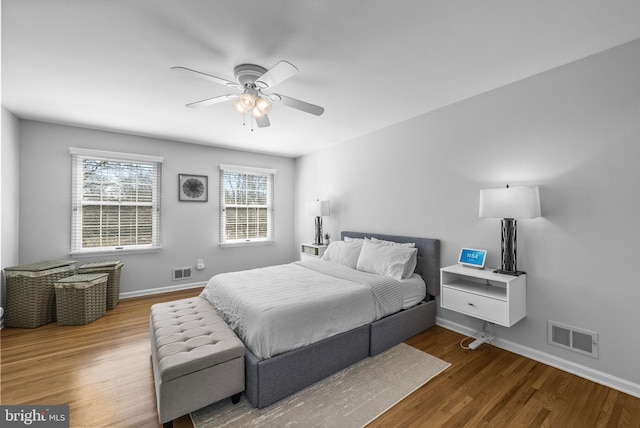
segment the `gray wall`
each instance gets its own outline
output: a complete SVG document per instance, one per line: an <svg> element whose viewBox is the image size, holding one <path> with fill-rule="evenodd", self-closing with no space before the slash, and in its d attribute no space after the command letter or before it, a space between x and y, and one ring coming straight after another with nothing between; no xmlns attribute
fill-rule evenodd
<svg viewBox="0 0 640 428"><path fill-rule="evenodd" d="M122 272L121 292L132 294L145 290L184 286L205 281L217 273L289 262L295 258L292 224L294 220L293 186L294 160L286 158L102 131L22 120L20 126L20 264L53 259L76 259L80 265L91 261L121 259L125 264ZM98 257L69 257L70 239L70 208L71 160L68 147L74 147L160 156L164 157L163 169L161 221L162 250L156 253L125 255L121 253ZM276 202L274 231L276 243L270 245L248 246L232 248L219 248L219 168L220 163L276 169L274 196ZM208 203L178 202L178 177L180 173L207 175L209 179L209 199ZM192 280L172 281L171 273L173 267L195 266L196 259L204 259L206 270L195 271Z"/></svg>
<svg viewBox="0 0 640 428"><path fill-rule="evenodd" d="M18 151L19 144L18 133L18 119L6 109L2 107L2 129L0 149L0 240L0 267L11 266L18 264L19 239L18 235L19 221L19 184L18 175L19 171L18 164L19 160ZM4 270L0 274L2 278L0 289L0 306L5 307L5 289Z"/></svg>
<svg viewBox="0 0 640 428"><path fill-rule="evenodd" d="M332 215L324 219L325 230L337 237L341 229L440 238L442 242L442 265L455 264L461 246L489 249L488 266L499 265L500 242L499 219L478 219L479 188L509 185L540 185L542 218L518 221L519 267L527 272L527 317L511 328L494 327L498 337L524 348L568 361L640 385L637 357L640 353L636 329L640 322L640 279L634 272L638 262L637 239L640 235L640 193L637 188L640 183L640 40L605 52L464 101L296 160L296 242L312 241L314 221L303 213L306 201L318 198L331 200ZM547 319L600 333L600 358L596 359L547 345ZM438 315L443 322L478 329L482 322L441 308Z"/></svg>

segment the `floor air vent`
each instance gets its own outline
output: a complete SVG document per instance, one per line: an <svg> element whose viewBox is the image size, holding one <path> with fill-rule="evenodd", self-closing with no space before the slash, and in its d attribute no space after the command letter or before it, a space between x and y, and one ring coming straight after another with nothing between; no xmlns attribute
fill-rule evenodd
<svg viewBox="0 0 640 428"><path fill-rule="evenodd" d="M566 325L551 321L548 321L548 343L557 346L595 358L598 358L598 333Z"/></svg>

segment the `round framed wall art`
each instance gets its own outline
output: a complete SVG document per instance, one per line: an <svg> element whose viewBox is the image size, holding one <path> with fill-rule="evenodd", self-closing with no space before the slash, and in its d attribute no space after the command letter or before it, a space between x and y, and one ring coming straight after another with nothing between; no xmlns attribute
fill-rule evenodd
<svg viewBox="0 0 640 428"><path fill-rule="evenodd" d="M179 174L179 201L206 202L208 201L208 176L185 174Z"/></svg>

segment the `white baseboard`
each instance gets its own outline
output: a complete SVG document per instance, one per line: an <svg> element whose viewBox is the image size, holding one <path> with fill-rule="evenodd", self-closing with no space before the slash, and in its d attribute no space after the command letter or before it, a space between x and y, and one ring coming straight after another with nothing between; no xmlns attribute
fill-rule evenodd
<svg viewBox="0 0 640 428"><path fill-rule="evenodd" d="M142 290L129 292L124 292L119 294L119 299L124 299L145 296L170 292L190 289L202 287L206 286L206 282L199 282L197 283L193 283L170 286Z"/></svg>
<svg viewBox="0 0 640 428"><path fill-rule="evenodd" d="M496 338L492 341L492 345L559 369L633 396L640 398L640 385L612 375L551 355L501 338ZM444 328L469 336L475 333L475 329L437 317L436 324Z"/></svg>

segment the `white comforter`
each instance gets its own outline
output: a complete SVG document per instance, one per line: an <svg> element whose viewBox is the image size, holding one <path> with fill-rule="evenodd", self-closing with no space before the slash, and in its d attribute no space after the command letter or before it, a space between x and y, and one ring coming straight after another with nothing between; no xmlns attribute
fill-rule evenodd
<svg viewBox="0 0 640 428"><path fill-rule="evenodd" d="M246 345L258 358L264 359L301 347L366 324L402 309L402 295L399 289L399 282L392 279L355 270L341 265L320 260L308 261L238 272L219 274L210 279L201 296L208 300L221 314Z"/></svg>

